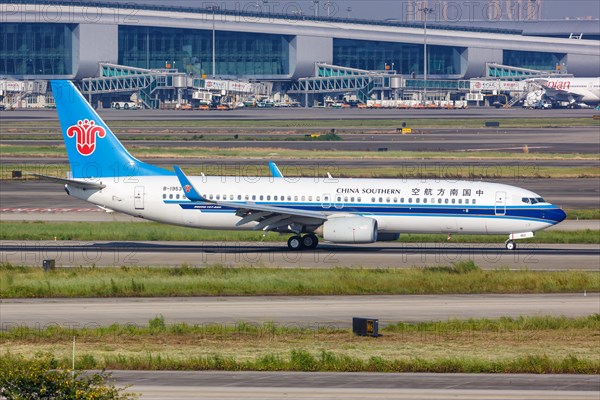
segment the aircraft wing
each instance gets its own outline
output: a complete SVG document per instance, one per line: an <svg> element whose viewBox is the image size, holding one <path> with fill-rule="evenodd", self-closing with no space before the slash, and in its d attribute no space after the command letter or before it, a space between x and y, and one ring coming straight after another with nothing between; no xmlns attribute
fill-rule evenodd
<svg viewBox="0 0 600 400"><path fill-rule="evenodd" d="M546 84L550 81L548 79L538 78L530 78L532 79L527 79L526 82L534 83L540 86L541 86L548 85Z"/></svg>
<svg viewBox="0 0 600 400"><path fill-rule="evenodd" d="M541 78L533 78L528 81L536 84L543 89L546 95L551 98L558 101L569 101L573 100L578 101L582 101L583 97L582 95L574 93L570 91L548 86L549 80Z"/></svg>
<svg viewBox="0 0 600 400"><path fill-rule="evenodd" d="M90 182L81 181L62 178L57 177L38 174L33 174L33 173L29 175L35 176L40 179L41 179L61 184L65 184L69 186L86 190L91 189L101 190L106 187L106 185Z"/></svg>
<svg viewBox="0 0 600 400"><path fill-rule="evenodd" d="M252 229L266 231L275 230L281 227L292 225L319 225L327 219L328 215L322 212L297 209L291 208L257 204L253 202L239 202L217 201L207 199L202 196L184 173L177 165L173 167L184 190L186 196L189 200L203 202L212 203L219 206L236 209L236 213L241 219L236 226L241 226L251 222L255 222L259 223Z"/></svg>
<svg viewBox="0 0 600 400"><path fill-rule="evenodd" d="M583 97L582 95L571 92L570 91L553 88L544 85L543 87L547 96L554 99L561 101L569 101L573 99L577 102L582 101Z"/></svg>

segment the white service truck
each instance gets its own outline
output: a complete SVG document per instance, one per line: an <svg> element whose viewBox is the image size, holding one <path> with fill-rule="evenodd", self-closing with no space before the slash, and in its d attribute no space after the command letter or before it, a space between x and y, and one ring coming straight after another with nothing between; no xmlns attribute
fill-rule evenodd
<svg viewBox="0 0 600 400"><path fill-rule="evenodd" d="M139 108L138 104L134 102L130 101L117 101L111 103L111 108L119 110L121 109L128 110L134 110Z"/></svg>

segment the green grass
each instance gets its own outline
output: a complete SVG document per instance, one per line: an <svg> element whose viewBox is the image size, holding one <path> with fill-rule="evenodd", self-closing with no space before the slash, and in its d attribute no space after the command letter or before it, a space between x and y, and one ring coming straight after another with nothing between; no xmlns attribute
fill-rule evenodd
<svg viewBox="0 0 600 400"><path fill-rule="evenodd" d="M2 363L18 363L31 358L37 352L45 352L55 368L70 368L70 346L75 336L77 343L76 369L187 370L340 371L391 372L562 373L597 374L600 370L597 335L600 324L600 315L572 318L544 316L510 318L455 320L417 323L394 323L380 329L383 335L377 339L353 336L349 329L326 326L299 327L290 325L239 323L233 325L215 324L191 325L183 323L169 324L159 315L144 326L114 324L110 326L77 328L54 325L42 328L14 327L0 333L0 341L5 349Z"/></svg>
<svg viewBox="0 0 600 400"><path fill-rule="evenodd" d="M346 295L489 293L560 293L567 292L600 291L600 272L588 271L548 272L512 271L503 269L483 271L470 262L450 267L400 269L360 269L338 268L322 269L300 268L228 268L217 266L201 268L179 267L175 268L147 267L67 268L45 273L39 268L17 267L6 265L0 266L0 290L4 298L83 297L133 297L188 296L255 295Z"/></svg>
<svg viewBox="0 0 600 400"><path fill-rule="evenodd" d="M142 129L146 127L155 129L160 127L171 130L178 128L286 128L356 128L399 128L404 122L408 126L416 129L433 128L484 128L484 122L488 120L499 121L501 128L544 128L586 126L600 126L600 121L594 119L590 116L575 118L551 117L546 116L542 118L521 118L517 117L507 118L410 118L386 119L313 119L267 120L211 119L193 120L168 120L164 121L156 120L134 119L137 115L131 114L131 120L106 120L107 124L116 131L126 128ZM41 129L37 123L25 122L12 122L2 125L2 132L11 133L26 130L35 132L40 130L49 131L60 129L57 122L49 122Z"/></svg>
<svg viewBox="0 0 600 400"><path fill-rule="evenodd" d="M229 242L286 242L289 235L280 235L276 233L267 233L248 231L226 231L194 229L143 221L139 223L105 222L68 222L20 221L16 222L0 221L0 240L56 240L107 241L188 241L199 242L206 241ZM535 238L524 240L519 243L539 243L562 244L576 243L589 244L600 244L600 231L594 230L568 231L551 231L539 231ZM447 241L447 235L439 234L402 234L399 241L405 243L442 243ZM506 238L502 235L454 235L452 241L458 243L502 243ZM591 212L591 216L597 215Z"/></svg>
<svg viewBox="0 0 600 400"><path fill-rule="evenodd" d="M7 330L0 331L0 342L13 341L33 342L37 341L49 343L70 340L74 337L80 340L119 337L138 338L142 340L157 334L163 335L164 340L171 340L177 337L194 336L209 338L220 336L229 339L242 336L249 341L262 338L295 335L309 337L309 336L348 334L348 329L331 326L298 326L286 324L282 325L271 322L263 323L238 322L234 324L208 324L168 323L162 315L158 315L154 318L149 320L147 325L123 324L114 323L108 326L100 326L92 325L83 327L52 325L45 327L9 326ZM535 316L503 317L496 319L484 318L456 319L408 323L402 322L383 324L379 327L379 332L384 335L425 333L451 334L456 333L526 331L554 331L580 329L600 330L600 313L588 316L571 318L563 316Z"/></svg>
<svg viewBox="0 0 600 400"><path fill-rule="evenodd" d="M329 372L408 372L461 373L559 373L598 374L600 370L600 362L593 359L580 359L576 357L552 358L545 356L528 356L502 361L491 361L483 359L474 359L468 356L452 358L397 360L387 360L381 357L372 357L366 360L325 351L316 354L300 349L292 349L287 356L268 354L255 360L241 362L232 357L222 357L218 355L191 358L184 361L166 357L148 355L123 357L106 357L101 365L109 369L162 370L184 369L191 370L278 371Z"/></svg>
<svg viewBox="0 0 600 400"><path fill-rule="evenodd" d="M288 239L275 233L267 233L264 239L261 232L235 231L201 230L143 221L139 223L105 222L92 223L82 222L64 222L60 223L39 221L35 222L12 222L0 221L0 240L55 240L99 240L122 241L153 241L157 240L176 241L226 241L230 242L247 241L283 241Z"/></svg>
<svg viewBox="0 0 600 400"><path fill-rule="evenodd" d="M400 322L389 324L383 328L383 333L390 333L425 332L436 332L441 334L463 332L479 332L488 331L492 332L509 331L563 330L574 329L585 329L600 330L600 314L596 314L585 317L569 318L563 316L531 316L527 317L523 316L515 318L509 317L502 317L498 319L493 319L485 318L461 320L457 319L452 320L410 323Z"/></svg>
<svg viewBox="0 0 600 400"><path fill-rule="evenodd" d="M587 209L583 210L564 210L567 214L567 219L572 220L596 220L600 219L600 209Z"/></svg>
<svg viewBox="0 0 600 400"><path fill-rule="evenodd" d="M571 355L560 357L550 357L543 354L525 356L502 360L493 360L472 357L466 355L449 358L415 358L398 360L377 356L367 358L340 354L330 351L310 352L300 348L291 350L286 354L267 353L252 360L239 361L234 355L225 357L218 354L180 358L149 351L142 351L140 355L116 355L106 354L101 357L90 354L84 354L77 357L75 364L84 369L129 370L245 371L290 371L313 372L345 372L426 373L516 373L539 374L600 374L600 361L590 357L578 357ZM67 369L71 362L71 358L65 357L53 358L52 362L62 369ZM17 359L11 353L6 353L1 357L10 360L6 363L16 365Z"/></svg>

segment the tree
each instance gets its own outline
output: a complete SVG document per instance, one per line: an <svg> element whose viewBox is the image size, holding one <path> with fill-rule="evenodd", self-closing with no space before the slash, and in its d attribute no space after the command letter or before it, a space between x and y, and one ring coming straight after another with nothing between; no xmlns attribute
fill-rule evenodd
<svg viewBox="0 0 600 400"><path fill-rule="evenodd" d="M63 399L108 400L122 400L137 399L137 395L123 392L127 388L117 388L110 382L111 374L104 372L88 373L81 371L74 371L58 369L58 362L50 355L37 355L32 359L27 359L20 355L12 355L8 353L0 356L0 395L9 400L38 399L46 399L59 400Z"/></svg>

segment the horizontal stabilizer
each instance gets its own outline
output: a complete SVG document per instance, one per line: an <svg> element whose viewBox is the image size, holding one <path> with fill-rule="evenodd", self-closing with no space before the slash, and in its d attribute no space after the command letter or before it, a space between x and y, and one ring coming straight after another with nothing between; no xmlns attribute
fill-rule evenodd
<svg viewBox="0 0 600 400"><path fill-rule="evenodd" d="M56 183L69 185L69 186L82 189L91 189L100 190L106 187L106 185L90 182L74 180L56 177L38 174L29 174L36 177L40 179L50 181Z"/></svg>

